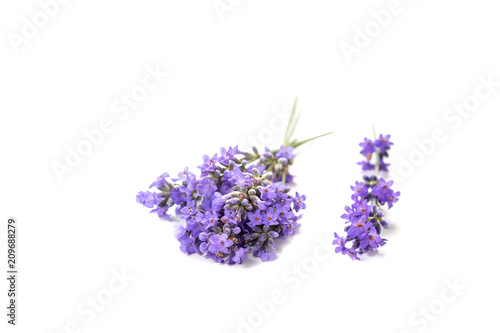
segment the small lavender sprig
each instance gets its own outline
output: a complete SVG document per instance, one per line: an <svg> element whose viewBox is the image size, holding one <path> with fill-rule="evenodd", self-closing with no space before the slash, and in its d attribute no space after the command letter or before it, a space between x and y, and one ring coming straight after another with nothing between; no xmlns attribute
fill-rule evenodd
<svg viewBox="0 0 500 333"><path fill-rule="evenodd" d="M156 188L158 192L147 191L137 193L136 201L149 208L160 217L171 221L169 211L173 206L176 213L186 223L178 227L176 237L180 243L180 250L188 254L197 253L220 263L241 264L247 257L248 252L264 261L274 260L275 239L295 235L295 228L303 215L296 214L307 207L304 202L307 197L296 192L295 196L289 195L290 187L286 186L294 180L289 170L296 156L294 149L318 137L302 141L291 140L299 117L296 113L296 100L286 131L283 145L279 149L271 150L266 148L262 154L254 147L252 152L242 152L237 147L221 148L219 153L212 156L205 155L199 168L201 172L199 179L187 168L176 177L172 177L166 172L151 184L150 188Z"/></svg>
<svg viewBox="0 0 500 333"><path fill-rule="evenodd" d="M358 256L366 252L372 251L386 244L387 240L380 237L382 227L387 229L390 225L383 219L384 215L380 207L387 203L389 209L393 207L393 204L399 200L400 192L395 192L390 188L394 182L392 181L385 181L381 176L379 179L379 171L388 171L388 165L383 160L389 156L388 152L393 143L389 141L390 135L385 136L381 134L377 139L374 129L374 139L373 141L366 138L359 144L362 148L361 153L366 159L358 163L364 171L373 171L374 175L363 175L363 182L356 181L354 186L350 186L354 192L350 198L355 202L350 206L345 206L346 213L340 217L346 220L347 225L344 230L347 234L346 237L340 237L336 232L333 243L336 247L335 251L344 255L348 255L352 260L361 260ZM375 164L370 162L375 154Z"/></svg>

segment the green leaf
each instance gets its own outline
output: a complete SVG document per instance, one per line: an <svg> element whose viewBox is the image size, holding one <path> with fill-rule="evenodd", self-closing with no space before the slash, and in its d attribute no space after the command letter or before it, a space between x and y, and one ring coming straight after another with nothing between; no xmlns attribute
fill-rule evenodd
<svg viewBox="0 0 500 333"><path fill-rule="evenodd" d="M287 126L285 133L283 145L286 146L290 145L289 144L289 141L293 133L293 131L291 131L292 127L294 128L296 125L296 123L294 120L295 116L298 99L296 96L292 109L292 110ZM295 122L295 126L293 125L291 125Z"/></svg>
<svg viewBox="0 0 500 333"><path fill-rule="evenodd" d="M294 141L289 145L293 146L295 148L296 148L304 144L322 137L333 134L333 132L329 132L315 137L310 138L306 140L298 142Z"/></svg>

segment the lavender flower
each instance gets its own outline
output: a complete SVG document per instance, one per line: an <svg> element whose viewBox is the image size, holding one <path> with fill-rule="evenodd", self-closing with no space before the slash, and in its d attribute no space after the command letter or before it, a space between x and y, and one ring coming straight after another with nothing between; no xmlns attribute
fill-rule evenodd
<svg viewBox="0 0 500 333"><path fill-rule="evenodd" d="M369 246L374 249L379 247L379 245L382 241L382 240L377 231L374 227L371 227L368 231L362 234L360 240L360 248L364 249L368 247Z"/></svg>
<svg viewBox="0 0 500 333"><path fill-rule="evenodd" d="M212 180L206 178L201 180L197 187L198 191L202 196L209 197L214 193L217 191L217 187Z"/></svg>
<svg viewBox="0 0 500 333"><path fill-rule="evenodd" d="M234 251L234 255L231 258L232 263L240 264L244 261L243 260L247 259L247 255L246 254L248 250L247 248L239 248L238 250Z"/></svg>
<svg viewBox="0 0 500 333"><path fill-rule="evenodd" d="M391 135L383 136L381 133L379 137L379 138L375 140L375 146L379 149L381 154L385 155L390 148L393 144L393 143L389 141Z"/></svg>
<svg viewBox="0 0 500 333"><path fill-rule="evenodd" d="M370 140L366 138L358 145L362 147L361 154L362 154L366 156L371 154L375 152L376 150L374 143Z"/></svg>
<svg viewBox="0 0 500 333"><path fill-rule="evenodd" d="M177 232L177 238L181 245L180 246L181 251L188 254L198 253L200 251L195 243L195 242L191 237L184 227L180 226Z"/></svg>
<svg viewBox="0 0 500 333"><path fill-rule="evenodd" d="M383 204L388 203L389 209L392 208L393 204L399 200L400 191L395 192L390 188L395 182L391 181L386 182L383 178L380 178L377 185L374 186L372 190L372 195L376 196L382 205Z"/></svg>
<svg viewBox="0 0 500 333"><path fill-rule="evenodd" d="M279 149L266 148L260 153L256 147L251 152L240 151L238 147L220 148L220 154L204 155L199 166L199 178L186 167L176 178L164 173L151 184L158 192L139 192L136 200L160 216L170 220L169 212L173 211L185 222L176 233L182 251L188 254L199 254L218 263L239 264L246 260L250 253L264 261L269 261L275 258L276 239L294 235L298 222L302 216L297 213L306 208L306 196L298 193L291 194L289 184L294 180L289 170L296 156L294 149L318 137L303 141L291 140L298 117L295 112L296 103L292 112L283 143Z"/></svg>
<svg viewBox="0 0 500 333"><path fill-rule="evenodd" d="M342 237L341 237L335 232L334 234L334 238L333 245L336 245L335 252L345 254L346 250L347 250L345 247L346 239Z"/></svg>
<svg viewBox="0 0 500 333"><path fill-rule="evenodd" d="M286 186L288 177L288 167L295 156L293 147L282 147L276 151L267 150L262 156L256 149L251 153L240 152L238 148L221 149L221 157L205 155L200 166L202 177L198 178L186 168L176 179L164 174L153 184L160 192L140 192L137 196L137 201L152 209L161 216L170 217L167 213L171 207L175 207L175 211L186 223L178 233L177 238L181 244L181 250L188 254L198 253L217 262L232 264L241 264L247 257L248 251L265 261L269 261L275 258L274 251L275 247L274 239L294 234L299 218L295 213L305 208L306 196L296 193L293 197L289 194L290 188ZM285 182L274 182L275 176ZM275 168L278 163L287 168ZM281 158L277 156L280 151Z"/></svg>
<svg viewBox="0 0 500 333"><path fill-rule="evenodd" d="M347 233L348 238L353 239L357 237L360 237L367 232L367 231L373 224L367 220L366 216L361 216L357 218L353 216L351 220L351 225L349 229L348 230L348 235Z"/></svg>
<svg viewBox="0 0 500 333"><path fill-rule="evenodd" d="M297 212L302 209L305 209L306 207L305 203L303 202L306 200L306 196L304 195L300 196L298 192L297 192L294 199L293 204L294 202L294 210Z"/></svg>
<svg viewBox="0 0 500 333"><path fill-rule="evenodd" d="M145 192L139 192L136 198L136 202L143 204L145 207L152 208L157 204L159 203L159 197L157 193L147 191Z"/></svg>
<svg viewBox="0 0 500 333"><path fill-rule="evenodd" d="M369 251L372 251L386 244L386 239L380 238L381 228L389 228L387 221L383 219L384 214L380 208L387 203L388 209L391 209L395 203L399 200L400 192L396 192L390 187L395 183L392 181L387 181L383 178L378 176L379 171L388 171L389 164L385 163L383 159L389 156L388 152L393 144L389 140L391 135L380 135L377 139L373 141L366 138L359 144L362 148L361 153L366 159L358 163L362 168L363 171L372 171L374 175L365 175L362 182L356 181L354 186L350 188L354 192L351 196L353 203L345 208L346 212L340 217L346 220L347 225L344 229L347 233L346 237L341 237L335 232L333 243L336 253L347 255L354 260L360 260L359 255ZM374 163L372 163L373 156L375 159Z"/></svg>
<svg viewBox="0 0 500 333"><path fill-rule="evenodd" d="M358 201L363 198L368 194L368 187L363 183L359 183L357 180L355 183L355 186L351 186L351 190L355 191L354 192L354 193L351 197L354 201Z"/></svg>
<svg viewBox="0 0 500 333"><path fill-rule="evenodd" d="M210 244L209 249L211 253L217 254L220 252L226 254L224 253L228 253L228 248L232 246L233 245L233 241L232 240L228 240L228 235L226 234L222 234L220 235L214 235L210 237L209 242Z"/></svg>

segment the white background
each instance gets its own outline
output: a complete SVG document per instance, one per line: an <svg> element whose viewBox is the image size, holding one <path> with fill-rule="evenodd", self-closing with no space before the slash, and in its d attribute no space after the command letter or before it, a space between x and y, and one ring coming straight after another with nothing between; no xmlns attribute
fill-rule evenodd
<svg viewBox="0 0 500 333"><path fill-rule="evenodd" d="M21 35L24 22L42 9L36 0L2 2L0 6L0 94L1 267L6 270L5 224L9 215L17 217L19 225L19 290L18 327L6 325L6 281L1 282L1 332L65 332L102 332L238 332L239 318L254 325L239 332L325 331L374 332L455 332L490 331L498 326L499 273L495 257L500 231L498 213L498 131L500 86L463 120L445 120L446 110L474 95L480 76L500 81L499 4L488 0L464 1L401 0L400 11L349 63L340 48L342 42L352 44L358 29L374 20L369 12L387 9L389 1L236 1L222 19L210 1L69 1L16 52L8 36ZM289 110L296 95L304 112L296 134L301 139L332 130L336 133L311 145L298 156L292 172L297 176L295 190L308 195L307 206L299 233L280 247L276 261L265 263L252 260L241 266L222 266L202 258L182 254L173 235L176 223L162 221L135 202L135 196L164 171L176 172L200 164L202 155L217 153L220 147L238 144L260 135L259 145L279 146L284 131L273 110ZM372 123L382 133L391 133L395 145L391 153L393 175L401 175L395 185L403 194L388 218L393 228L385 233L390 242L377 253L358 263L318 248L323 260L312 259L321 239L331 243L334 231L342 231L341 213L350 200L350 186L359 176L359 141L372 135ZM104 118L112 119L114 128L93 151L59 181L51 165L55 162L64 163L68 146L74 148L85 139L81 131L95 129ZM112 109L113 102L142 83L148 66L169 72L169 77L123 120ZM103 296L115 270L123 270L135 278L91 319L76 312L90 297ZM447 137L422 159L415 141L429 140L437 127ZM267 303L273 290L282 291L282 304L275 304L263 320L254 302ZM453 296L446 283L456 281L467 288L442 308L441 295ZM440 313L424 324L417 311L430 306ZM305 265L310 272L305 279L297 279L291 269ZM410 157L420 165L408 168Z"/></svg>

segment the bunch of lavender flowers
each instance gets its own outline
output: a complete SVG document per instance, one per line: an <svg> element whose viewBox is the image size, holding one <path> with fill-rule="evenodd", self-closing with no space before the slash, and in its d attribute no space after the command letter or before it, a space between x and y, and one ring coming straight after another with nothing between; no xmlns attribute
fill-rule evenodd
<svg viewBox="0 0 500 333"><path fill-rule="evenodd" d="M149 186L158 190L137 193L137 201L150 209L160 217L171 220L169 212L172 207L185 223L177 228L176 237L183 252L189 254L197 253L220 263L241 264L250 253L264 261L272 261L275 257L276 239L294 235L298 222L302 216L299 212L305 209L306 196L297 192L292 196L288 184L294 180L288 171L296 156L294 149L320 136L300 142L290 140L299 117L295 115L296 102L285 134L284 144L278 149L272 150L266 148L262 154L254 147L252 152L241 152L238 147L220 148L220 154L203 156L203 163L198 166L200 173L199 178L187 168L176 177L171 177L167 172L161 175Z"/></svg>
<svg viewBox="0 0 500 333"><path fill-rule="evenodd" d="M377 174L381 171L388 171L389 164L386 164L383 159L388 157L388 152L393 144L389 140L391 135L381 135L373 141L366 138L359 144L362 148L361 153L366 159L358 163L364 171L371 171L375 174L369 175L363 175L363 182L356 181L354 186L350 186L354 193L350 196L353 201L352 205L344 207L346 212L340 217L346 220L347 225L344 230L348 234L344 237L340 237L336 232L333 243L336 247L335 252L347 255L354 260L360 260L359 255L376 249L386 244L387 240L380 237L382 228L389 229L389 225L385 219L381 207L387 204L388 209L392 208L394 203L399 200L400 192L395 192L391 187L394 182L385 180ZM371 162L375 155L375 163Z"/></svg>

